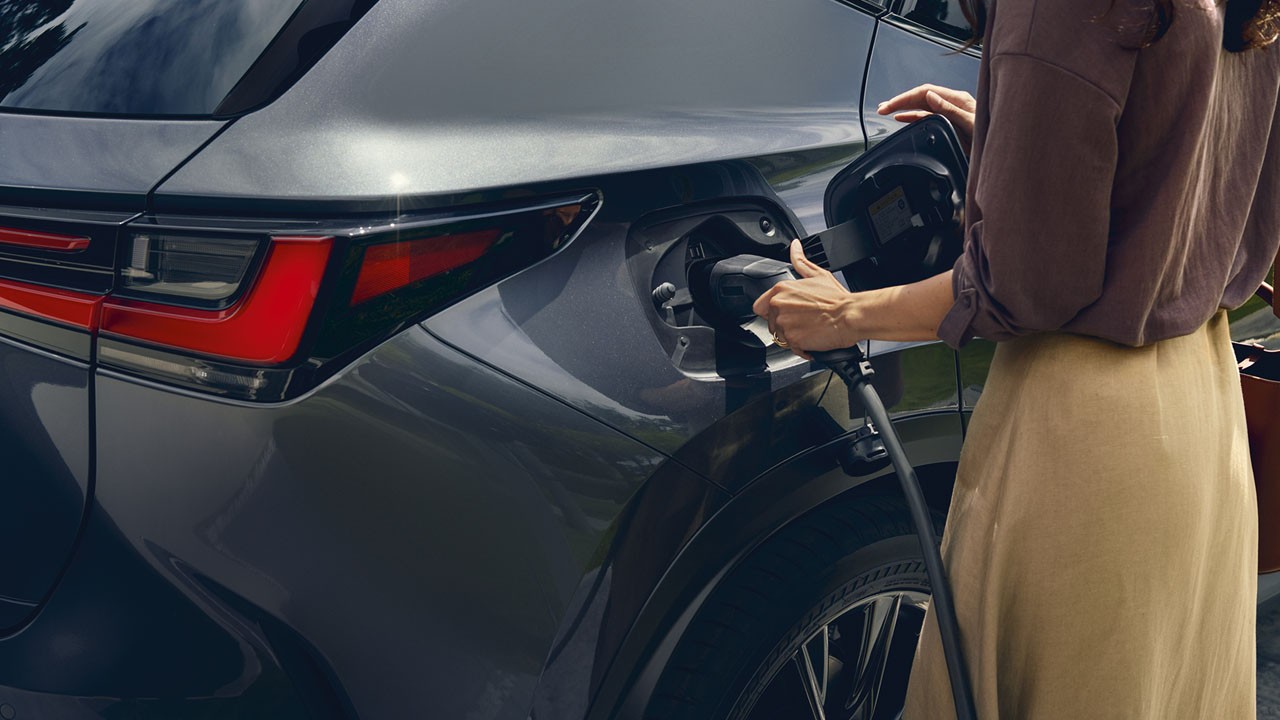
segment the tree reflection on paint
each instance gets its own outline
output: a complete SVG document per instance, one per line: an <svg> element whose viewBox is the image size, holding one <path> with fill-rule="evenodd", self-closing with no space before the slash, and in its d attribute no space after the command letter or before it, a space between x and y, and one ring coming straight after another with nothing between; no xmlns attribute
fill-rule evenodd
<svg viewBox="0 0 1280 720"><path fill-rule="evenodd" d="M25 84L34 72L62 49L84 25L68 31L64 22L46 29L45 26L66 12L74 0L0 0L0 99Z"/></svg>
<svg viewBox="0 0 1280 720"><path fill-rule="evenodd" d="M0 105L12 109L141 116L162 115L204 116L212 112L294 13L302 0L4 0L0 0Z"/></svg>

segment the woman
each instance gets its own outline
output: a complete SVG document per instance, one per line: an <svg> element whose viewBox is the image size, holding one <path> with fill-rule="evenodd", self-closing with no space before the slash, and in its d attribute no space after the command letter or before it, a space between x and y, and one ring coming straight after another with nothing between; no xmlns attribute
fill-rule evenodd
<svg viewBox="0 0 1280 720"><path fill-rule="evenodd" d="M1224 309L1242 305L1262 281L1280 245L1280 48L1273 44L1280 0L1043 0L988 0L969 9L985 43L977 99L929 85L897 96L880 109L908 122L932 111L944 114L973 142L964 252L952 271L914 285L851 294L792 243L792 261L803 279L778 285L755 305L779 340L801 353L847 346L862 339L942 340L957 348L976 335L999 342L988 380L969 427L943 543L980 718L1240 719L1255 715L1256 512L1238 380ZM908 720L953 718L950 690L933 617L923 630L903 716Z"/></svg>

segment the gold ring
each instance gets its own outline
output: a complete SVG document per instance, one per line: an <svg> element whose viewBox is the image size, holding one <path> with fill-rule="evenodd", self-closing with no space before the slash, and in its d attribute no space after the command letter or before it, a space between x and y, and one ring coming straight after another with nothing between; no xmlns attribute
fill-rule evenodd
<svg viewBox="0 0 1280 720"><path fill-rule="evenodd" d="M781 337L775 332L773 336L774 343L779 347L785 349L789 348L789 343L785 339Z"/></svg>

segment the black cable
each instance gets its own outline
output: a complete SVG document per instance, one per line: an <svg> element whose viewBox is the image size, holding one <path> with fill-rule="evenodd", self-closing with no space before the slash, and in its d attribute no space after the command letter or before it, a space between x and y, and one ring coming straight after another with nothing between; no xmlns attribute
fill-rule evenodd
<svg viewBox="0 0 1280 720"><path fill-rule="evenodd" d="M934 535L927 506L915 472L891 423L882 401L870 381L873 370L859 348L855 346L842 350L812 353L813 358L828 365L862 401L891 459L908 505L921 547L933 598L933 609L938 623L958 720L977 720L972 691L959 640L958 624L950 587Z"/></svg>

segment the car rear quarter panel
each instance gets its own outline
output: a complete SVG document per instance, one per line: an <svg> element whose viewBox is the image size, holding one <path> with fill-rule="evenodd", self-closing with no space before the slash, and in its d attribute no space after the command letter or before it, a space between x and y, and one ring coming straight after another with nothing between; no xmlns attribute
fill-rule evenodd
<svg viewBox="0 0 1280 720"><path fill-rule="evenodd" d="M286 661L276 645L260 637L264 621L283 626L334 682L330 690L362 718L445 717L524 718L558 631L588 596L604 598L591 619L594 637L623 631L634 613L630 587L651 585L683 541L721 499L709 484L654 451L546 396L478 365L415 328L386 343L320 389L292 403L269 406L217 402L104 373L97 375L98 477L93 522L127 548L112 559L104 540L80 552L51 603L21 635L0 644L5 685L66 696L63 709L92 705L104 712L144 712L152 698L184 694L191 707L212 696L243 700L222 707L251 715L263 709L251 688ZM628 549L609 542L632 526L650 529ZM0 688L0 702L33 702ZM569 666L591 682L591 663ZM136 575L161 579L164 593L152 582L130 581Z"/></svg>
<svg viewBox="0 0 1280 720"><path fill-rule="evenodd" d="M244 117L160 188L156 200L161 209L203 198L378 199L456 193L558 179L753 156L862 141L857 102L875 20L864 12L830 0L722 0L649 2L552 0L531 4L483 0L382 0L291 90L267 108Z"/></svg>
<svg viewBox="0 0 1280 720"><path fill-rule="evenodd" d="M90 335L85 329L33 320L22 296L0 298L0 401L0 633L18 627L48 595L74 548L92 486ZM8 245L0 255L0 278L29 285L45 281L46 273L66 260L60 282L81 272L85 258L112 258L116 226L144 207L147 191L223 126L218 122L155 122L43 116L0 111L0 227L23 229L45 221L31 218L58 218L62 208L103 211L78 214L95 218L85 235L93 235L93 251L62 258L57 254ZM52 220L55 230L80 234L84 227Z"/></svg>
<svg viewBox="0 0 1280 720"><path fill-rule="evenodd" d="M12 628L34 612L37 603L45 598L70 554L80 526L90 483L89 370L87 365L0 339L0 436L6 440L0 445L3 485L0 489L0 616L0 628Z"/></svg>
<svg viewBox="0 0 1280 720"><path fill-rule="evenodd" d="M652 588L691 535L738 487L815 444L810 418L852 426L847 402L803 362L782 362L768 386L732 396L723 383L694 381L676 372L650 332L645 295L626 275L628 233L647 214L674 206L747 200L777 208L783 228L800 235L825 228L821 197L828 179L863 149L863 74L876 21L861 10L829 0L602 3L383 0L293 89L267 108L239 119L156 191L153 209L279 212L415 209L581 188L602 190L604 206L585 234L551 260L397 337L303 400L270 407L214 402L106 373L97 374L98 485L92 519L176 593L173 606L194 609L193 653L207 647L208 662L162 666L174 646L121 643L119 637L181 635L182 613L168 626L129 611L131 587L104 592L111 560L82 552L67 573L67 588L7 652L49 641L63 627L76 627L75 641L59 656L33 654L15 684L103 711L137 712L168 685L195 696L248 697L253 673L287 665L255 631L269 620L293 631L360 718L423 716L486 718L581 717ZM106 628L89 620L117 615L122 623ZM955 405L945 391L934 411Z"/></svg>
<svg viewBox="0 0 1280 720"><path fill-rule="evenodd" d="M66 117L0 112L0 204L142 211L147 192L226 124L218 121L170 121Z"/></svg>

